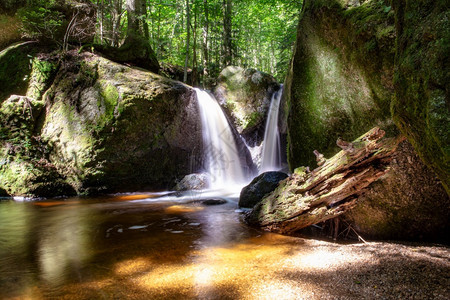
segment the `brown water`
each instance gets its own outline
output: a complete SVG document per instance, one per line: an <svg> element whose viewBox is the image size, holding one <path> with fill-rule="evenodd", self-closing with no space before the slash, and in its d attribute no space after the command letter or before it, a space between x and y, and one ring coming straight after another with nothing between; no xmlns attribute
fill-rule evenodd
<svg viewBox="0 0 450 300"><path fill-rule="evenodd" d="M90 199L74 198L63 200L28 202L0 201L0 299L252 299L310 299L344 297L359 299L361 292L372 297L390 295L392 289L381 290L374 269L381 265L395 264L393 253L402 253L394 272L398 272L405 268L415 277L413 281L406 275L396 274L393 278L409 283L404 289L416 293L417 287L428 283L429 277L422 267L417 270L410 266L421 262L430 268L435 277L430 290L446 295L449 278L442 275L449 272L448 248L421 248L421 256L416 257L416 248L397 245L381 246L386 250L380 251L377 245L361 245L345 246L324 242L264 233L246 226L234 200L228 198L226 204L210 206L195 201L196 197L172 198L160 201L153 195L134 195ZM356 280L363 281L362 276L371 284L355 284ZM386 286L393 282L387 273L386 277ZM368 269L361 273L360 268ZM354 277L356 271L360 277Z"/></svg>
<svg viewBox="0 0 450 300"><path fill-rule="evenodd" d="M230 247L261 237L261 233L244 225L238 212L236 202L228 200L227 204L208 206L188 198L179 201L175 198L161 201L154 199L135 201L152 195L128 195L93 199L74 198L63 200L27 202L0 201L0 298L26 297L33 298L58 298L62 296L77 298L105 298L144 295L167 297L193 297L199 294L199 290L210 278L209 262L208 251L215 248Z"/></svg>

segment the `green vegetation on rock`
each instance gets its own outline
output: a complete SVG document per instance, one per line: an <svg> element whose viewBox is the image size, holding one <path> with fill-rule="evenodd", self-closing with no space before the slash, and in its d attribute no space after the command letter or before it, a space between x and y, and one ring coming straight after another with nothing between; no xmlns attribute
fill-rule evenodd
<svg viewBox="0 0 450 300"><path fill-rule="evenodd" d="M218 79L218 83L215 89L215 95L219 102L225 110L240 134L246 139L249 144L260 143L263 137L259 135L261 127L264 126L264 122L269 106L272 94L279 88L279 85L273 77L268 74L263 73L253 69L245 69L233 66L229 66L222 71Z"/></svg>
<svg viewBox="0 0 450 300"><path fill-rule="evenodd" d="M408 138L422 159L434 169L450 194L450 113L449 109L450 59L450 14L447 1L418 1L394 0L393 4L396 11L396 25L398 34L397 45L395 81L394 79L396 96L392 104L392 113L395 123Z"/></svg>
<svg viewBox="0 0 450 300"><path fill-rule="evenodd" d="M390 117L390 104L393 93L392 83L389 79L392 75L394 56L394 43L395 35L392 31L394 20L391 10L387 10L385 1L367 1L355 7L344 1L331 0L327 1L307 1L300 22L291 70L286 81L286 93L290 108L288 143L288 157L291 169L301 165L315 165L314 149L328 157L339 151L335 143L339 136L345 140L351 140L374 126L379 126L391 133L396 131Z"/></svg>

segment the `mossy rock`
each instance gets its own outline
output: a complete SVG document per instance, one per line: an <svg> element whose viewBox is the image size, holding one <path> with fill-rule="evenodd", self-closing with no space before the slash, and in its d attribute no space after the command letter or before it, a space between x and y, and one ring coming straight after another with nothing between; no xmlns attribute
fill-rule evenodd
<svg viewBox="0 0 450 300"><path fill-rule="evenodd" d="M220 73L214 93L219 102L226 112L229 118L233 123L239 134L243 136L247 143L252 146L261 142L264 134L264 125L270 102L273 93L281 87L272 76L253 69L245 69L233 66L229 66Z"/></svg>
<svg viewBox="0 0 450 300"><path fill-rule="evenodd" d="M288 127L288 158L291 170L302 165L315 166L314 149L330 157L340 150L335 143L338 137L347 140L352 140L373 127L378 126L392 134L397 134L390 115L390 103L394 94L392 82L395 47L395 32L385 29L394 27L394 17L392 11L387 9L387 1L366 1L361 5L351 5L352 1L324 0L320 1L306 1L298 29L296 46L290 72L285 83L285 96L289 106Z"/></svg>
<svg viewBox="0 0 450 300"><path fill-rule="evenodd" d="M46 49L34 42L23 42L11 46L0 52L0 87L0 103L7 99L11 95L26 95L39 100L47 87L56 72L58 65L54 57L50 57L40 54Z"/></svg>
<svg viewBox="0 0 450 300"><path fill-rule="evenodd" d="M396 13L396 25L398 33L395 80L395 89L396 95L392 105L392 112L394 120L400 129L408 138L422 159L438 174L450 194L450 116L449 105L450 75L450 12L448 8L448 1L420 1L394 0L393 2Z"/></svg>
<svg viewBox="0 0 450 300"><path fill-rule="evenodd" d="M142 69L128 67L89 53L66 52L62 57L55 53L44 52L36 45L27 44L11 47L1 54L0 59L18 73L16 78L27 79L21 86L8 86L3 92L5 96L16 93L28 96L14 96L4 102L0 111L2 124L0 133L2 168L0 172L0 185L9 195L34 196L48 196L136 190L141 189L166 188L173 186L176 179L192 172L189 162L191 157L199 157L202 139L195 91L190 87L179 82L167 79ZM14 69L11 62L19 57L26 60L26 67Z"/></svg>
<svg viewBox="0 0 450 300"><path fill-rule="evenodd" d="M47 100L47 113L42 125L41 138L53 148L49 159L78 193L88 193L132 190L146 188L164 188L171 187L175 179L190 173L189 158L200 151L201 136L197 105L194 90L183 84L141 69L127 67L88 53L77 54L72 52L66 58L64 66L60 68L51 85L43 97Z"/></svg>
<svg viewBox="0 0 450 300"><path fill-rule="evenodd" d="M0 178L1 186L9 195L31 197L37 197L46 196L44 197L67 196L74 195L75 191L56 170L53 166L43 165L37 164L35 160L23 159L19 157L14 157L3 164L0 168Z"/></svg>

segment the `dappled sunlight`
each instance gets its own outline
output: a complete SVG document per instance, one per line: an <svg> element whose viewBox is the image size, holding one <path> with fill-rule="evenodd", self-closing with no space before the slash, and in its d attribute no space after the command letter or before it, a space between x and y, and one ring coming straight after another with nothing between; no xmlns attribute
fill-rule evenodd
<svg viewBox="0 0 450 300"><path fill-rule="evenodd" d="M232 201L216 206L204 206L197 203L164 202L139 200L133 203L85 201L69 198L67 203L81 202L77 205L39 206L29 203L4 205L10 216L14 215L15 223L22 231L34 232L31 241L26 234L18 239L6 236L5 246L12 246L16 254L19 249L29 249L36 259L29 263L26 256L12 256L5 252L0 257L0 281L7 290L0 291L0 298L40 299L45 298L92 299L311 299L341 297L357 298L360 294L374 298L389 298L391 291L382 284L389 279L391 288L407 298L423 287L438 299L447 292L450 257L448 249L444 247L414 246L385 243L352 244L346 245L269 233L250 228L241 223L239 215ZM12 263L27 267L29 274L7 267ZM26 225L21 220L21 216L27 216ZM29 226L39 219L36 227Z"/></svg>
<svg viewBox="0 0 450 300"><path fill-rule="evenodd" d="M187 213L196 212L204 210L204 207L196 207L180 205L174 205L167 207L164 211L165 213L170 214L178 214Z"/></svg>
<svg viewBox="0 0 450 300"><path fill-rule="evenodd" d="M139 257L141 258L136 258L128 260L125 260L121 262L116 264L114 271L116 274L121 276L132 275L139 273L147 272L153 268L155 268L154 267L156 263L151 261L147 258Z"/></svg>

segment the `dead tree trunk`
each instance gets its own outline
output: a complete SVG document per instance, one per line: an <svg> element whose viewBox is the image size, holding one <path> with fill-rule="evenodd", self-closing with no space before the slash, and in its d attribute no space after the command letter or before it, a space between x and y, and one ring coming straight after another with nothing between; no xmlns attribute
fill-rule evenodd
<svg viewBox="0 0 450 300"><path fill-rule="evenodd" d="M376 127L350 144L339 139L337 143L343 150L327 161L319 152L315 153L320 166L310 173L306 167L298 168L292 175L281 182L275 191L269 194L259 203L253 209L246 217L248 223L261 227L266 230L282 233L292 233L303 228L335 217L354 207L360 194L373 182L387 172L389 163L401 139L382 139L385 132Z"/></svg>

